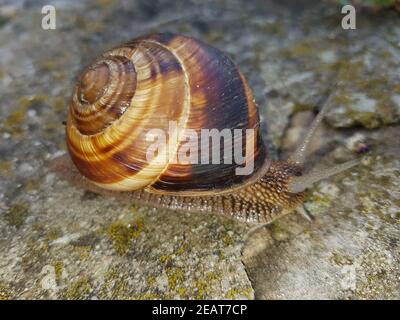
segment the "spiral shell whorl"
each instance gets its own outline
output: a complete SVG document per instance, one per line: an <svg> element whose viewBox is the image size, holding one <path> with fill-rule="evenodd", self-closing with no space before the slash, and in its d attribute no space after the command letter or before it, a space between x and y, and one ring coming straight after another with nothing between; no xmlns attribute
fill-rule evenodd
<svg viewBox="0 0 400 320"><path fill-rule="evenodd" d="M129 106L132 98L135 93L136 83L136 72L133 63L127 58L123 56L109 56L95 62L84 71L75 90L71 107L71 111L77 128L82 134L88 135L95 134L103 130L122 115Z"/></svg>
<svg viewBox="0 0 400 320"><path fill-rule="evenodd" d="M146 141L146 133L155 128L168 132L169 121L175 121L178 125L177 137L180 137L183 129L188 128L199 132L201 128L255 129L255 171L262 165L265 153L259 132L259 118L257 109L246 81L233 63L220 51L192 38L176 35L160 34L138 38L104 54L83 72L73 96L67 121L67 144L72 160L82 175L103 188L115 190L133 190L145 187L151 191L167 193L214 189L239 183L249 177L235 176L235 165L188 165L168 163L167 159L157 159L149 163L146 158L146 153L153 142ZM179 142L168 138L166 149L177 150Z"/></svg>
<svg viewBox="0 0 400 320"><path fill-rule="evenodd" d="M82 104L93 104L103 96L104 92L107 87L110 80L110 72L109 68L106 63L102 62L94 65L89 68L81 77L77 91L77 95L79 100Z"/></svg>

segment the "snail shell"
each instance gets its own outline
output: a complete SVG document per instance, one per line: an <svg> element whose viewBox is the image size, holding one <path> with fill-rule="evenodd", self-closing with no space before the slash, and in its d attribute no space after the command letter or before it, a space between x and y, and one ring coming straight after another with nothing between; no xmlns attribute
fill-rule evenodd
<svg viewBox="0 0 400 320"><path fill-rule="evenodd" d="M266 152L260 135L258 110L247 82L233 62L222 52L198 40L181 35L157 34L136 39L103 54L84 70L75 89L69 110L66 131L68 149L73 162L83 176L101 188L124 191L142 189L154 193L190 195L211 194L228 190L247 183L254 175L236 175L235 171L239 163L223 163L224 150L221 154L220 164L178 163L164 159L160 161L147 161L146 153L153 142L146 139L146 133L155 128L168 132L170 120L177 123L176 135L179 139L167 138L168 150L179 150L184 140L184 129L192 129L201 136L200 129L244 129L253 129L255 133L253 137L254 150L246 160L254 162L254 173L258 172L265 162ZM234 141L232 148L246 145L241 141Z"/></svg>

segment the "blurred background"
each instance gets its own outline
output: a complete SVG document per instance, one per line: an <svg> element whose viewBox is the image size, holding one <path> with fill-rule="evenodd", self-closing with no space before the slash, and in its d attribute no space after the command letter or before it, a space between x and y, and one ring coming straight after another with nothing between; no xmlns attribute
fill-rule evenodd
<svg viewBox="0 0 400 320"><path fill-rule="evenodd" d="M131 299L172 298L288 299L299 298L347 299L399 298L400 169L400 16L394 0L324 1L317 0L201 1L129 1L103 0L83 1L61 0L32 1L0 0L0 299L52 298L57 299ZM313 164L329 165L354 158L360 149L370 149L369 161L362 166L316 185L307 193L306 208L317 217L312 225L297 215L290 215L249 235L251 226L214 215L185 214L125 204L72 187L48 171L46 164L50 159L65 152L64 122L73 86L80 71L102 52L138 36L156 32L173 32L193 36L213 45L230 55L248 80L268 129L264 134L269 144L271 158L285 157L295 147L298 137L317 111L320 98L333 90L334 95L328 115L313 144ZM356 30L342 29L342 5L350 3L356 7ZM44 30L41 26L43 5L53 5L56 10L56 30Z"/></svg>

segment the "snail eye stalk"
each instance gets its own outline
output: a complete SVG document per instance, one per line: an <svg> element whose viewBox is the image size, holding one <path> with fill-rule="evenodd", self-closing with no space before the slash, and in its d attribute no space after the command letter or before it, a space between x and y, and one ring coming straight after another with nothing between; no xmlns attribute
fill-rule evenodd
<svg viewBox="0 0 400 320"><path fill-rule="evenodd" d="M315 183L319 181L342 172L360 163L361 159L356 159L328 168L315 169L301 176L292 178L288 186L288 191L292 193L298 193L303 191ZM314 136L317 128L318 128L327 112L331 101L334 96L332 92L326 99L320 111L311 124L301 143L289 159L289 161L301 166L305 163L308 147Z"/></svg>
<svg viewBox="0 0 400 320"><path fill-rule="evenodd" d="M317 182L324 179L342 172L349 169L354 166L358 165L362 161L359 159L354 159L344 163L328 168L315 169L304 175L299 177L294 177L289 183L288 187L288 191L292 193L298 193L303 191Z"/></svg>
<svg viewBox="0 0 400 320"><path fill-rule="evenodd" d="M303 165L305 161L308 147L314 136L317 128L319 127L322 121L328 110L331 101L333 96L332 92L326 99L321 109L317 115L312 122L309 128L302 141L293 154L289 159L289 161L293 162L298 165Z"/></svg>

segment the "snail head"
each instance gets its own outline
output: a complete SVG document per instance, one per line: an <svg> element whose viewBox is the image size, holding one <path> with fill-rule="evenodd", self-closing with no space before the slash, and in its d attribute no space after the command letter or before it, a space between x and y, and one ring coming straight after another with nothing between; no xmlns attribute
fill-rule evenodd
<svg viewBox="0 0 400 320"><path fill-rule="evenodd" d="M314 184L319 181L347 170L355 166L362 161L359 159L355 159L327 168L314 168L307 172L293 176L287 186L288 192L296 194L296 193L300 193ZM298 167L303 168L306 161L307 150L311 141L315 134L317 128L318 128L327 112L333 95L331 93L326 100L322 108L311 124L302 141L289 159L288 162Z"/></svg>

